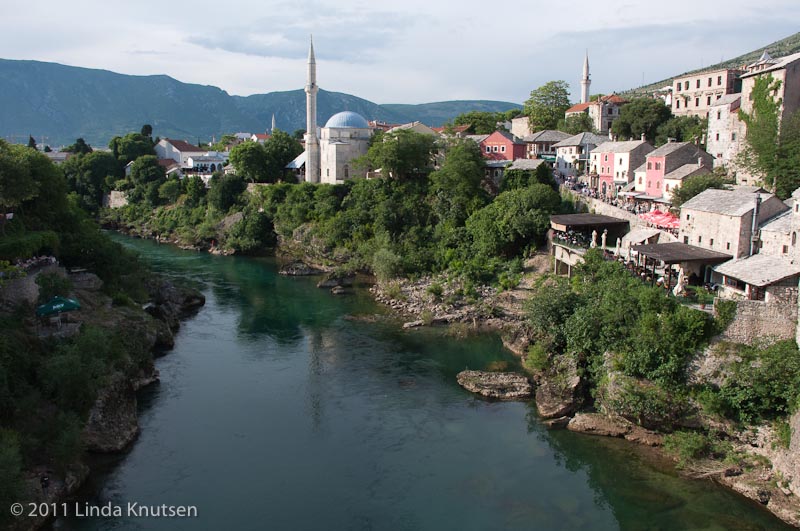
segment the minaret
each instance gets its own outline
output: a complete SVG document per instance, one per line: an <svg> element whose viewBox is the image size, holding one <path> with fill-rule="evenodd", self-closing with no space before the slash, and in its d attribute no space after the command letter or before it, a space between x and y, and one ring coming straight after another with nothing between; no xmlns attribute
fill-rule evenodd
<svg viewBox="0 0 800 531"><path fill-rule="evenodd" d="M316 120L317 108L317 99L318 87L316 81L316 65L312 37L310 45L308 60L307 83L305 87L305 91L307 96L307 124L305 137L306 161L306 173L305 178L307 182L317 183L320 182L320 153L319 140L317 136L317 124Z"/></svg>
<svg viewBox="0 0 800 531"><path fill-rule="evenodd" d="M589 91L591 82L590 79L589 68L588 51L587 49L583 67L583 76L581 82L581 99L580 103L587 103L589 100Z"/></svg>
<svg viewBox="0 0 800 531"><path fill-rule="evenodd" d="M272 118L270 134L274 135L276 128L276 122L275 115L273 112L272 117Z"/></svg>

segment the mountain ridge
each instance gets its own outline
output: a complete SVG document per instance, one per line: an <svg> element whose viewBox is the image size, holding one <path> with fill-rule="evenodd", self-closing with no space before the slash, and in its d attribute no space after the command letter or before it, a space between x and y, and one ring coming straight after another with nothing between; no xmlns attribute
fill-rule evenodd
<svg viewBox="0 0 800 531"><path fill-rule="evenodd" d="M165 74L131 75L100 69L94 69L40 61L0 59L0 136L24 144L29 134L39 141L53 146L71 144L79 136L91 144L105 145L113 136L139 130L144 123L152 124L155 135L200 142L218 138L225 133L266 131L275 113L277 128L290 132L305 128L305 95L302 89L244 96L232 95L219 87L181 82ZM486 100L458 100L414 105L408 104L381 105L349 94L320 90L318 97L318 123L322 125L335 113L348 110L362 114L366 119L397 123L420 121L430 126L439 126L460 114L472 110L504 111L522 107L516 103Z"/></svg>

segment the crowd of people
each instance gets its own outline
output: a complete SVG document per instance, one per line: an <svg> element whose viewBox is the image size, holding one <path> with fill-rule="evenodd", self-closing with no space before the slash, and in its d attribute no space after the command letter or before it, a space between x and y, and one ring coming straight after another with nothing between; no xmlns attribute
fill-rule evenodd
<svg viewBox="0 0 800 531"><path fill-rule="evenodd" d="M57 264L57 259L53 256L35 256L25 260L16 260L13 265L22 270L27 271L40 267L53 264Z"/></svg>

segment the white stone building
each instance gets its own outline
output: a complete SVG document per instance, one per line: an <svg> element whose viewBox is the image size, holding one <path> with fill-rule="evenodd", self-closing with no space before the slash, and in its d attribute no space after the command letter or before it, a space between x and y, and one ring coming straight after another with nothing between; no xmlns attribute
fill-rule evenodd
<svg viewBox="0 0 800 531"><path fill-rule="evenodd" d="M556 158L554 166L555 171L561 175L567 177L571 177L578 174L587 167L589 154L593 149L607 140L606 137L587 132L572 136L553 145L556 151Z"/></svg>
<svg viewBox="0 0 800 531"><path fill-rule="evenodd" d="M738 116L741 100L741 94L729 94L715 101L709 109L708 118L706 144L706 151L715 157L713 167L725 167L730 171L735 171L736 158L743 147L745 132L745 126Z"/></svg>
<svg viewBox="0 0 800 531"><path fill-rule="evenodd" d="M367 152L372 131L367 121L357 113L346 111L333 115L321 130L320 147L321 182L331 184L340 183L353 177L351 164L352 160L363 155Z"/></svg>
<svg viewBox="0 0 800 531"><path fill-rule="evenodd" d="M672 103L672 113L677 116L697 116L701 118L706 118L712 105L727 94L738 93L741 89L741 84L738 77L743 71L735 69L723 69L696 73L678 77L673 80Z"/></svg>

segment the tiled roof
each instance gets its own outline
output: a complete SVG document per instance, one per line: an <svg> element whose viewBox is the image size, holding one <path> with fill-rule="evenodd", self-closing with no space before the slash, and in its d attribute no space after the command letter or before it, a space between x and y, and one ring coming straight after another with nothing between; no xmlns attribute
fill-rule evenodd
<svg viewBox="0 0 800 531"><path fill-rule="evenodd" d="M469 129L470 125L466 124L467 125L450 126L451 131L456 134L465 132ZM443 126L441 127L433 127L432 130L438 133L443 133L447 132L448 126Z"/></svg>
<svg viewBox="0 0 800 531"><path fill-rule="evenodd" d="M695 145L689 142L668 142L648 154L648 157L661 157L666 156L683 148L688 145L695 147Z"/></svg>
<svg viewBox="0 0 800 531"><path fill-rule="evenodd" d="M607 141L599 145L594 150L593 148L592 153L626 153L632 151L642 145L648 143L645 141L638 140L636 141Z"/></svg>
<svg viewBox="0 0 800 531"><path fill-rule="evenodd" d="M769 220L768 222L761 226L761 231L778 232L788 235L792 230L792 210L787 210Z"/></svg>
<svg viewBox="0 0 800 531"><path fill-rule="evenodd" d="M534 170L543 163L545 163L545 161L541 159L515 159L511 165L508 169L511 170L515 169L524 170Z"/></svg>
<svg viewBox="0 0 800 531"><path fill-rule="evenodd" d="M259 140L268 140L271 136L272 135L266 134L255 133L253 136L254 136Z"/></svg>
<svg viewBox="0 0 800 531"><path fill-rule="evenodd" d="M710 170L704 166L699 166L696 164L685 164L679 167L675 170L665 175L663 179L682 180L690 176L710 173Z"/></svg>
<svg viewBox="0 0 800 531"><path fill-rule="evenodd" d="M795 264L785 258L778 256L757 254L746 258L726 262L714 268L717 273L740 280L752 285L761 287L770 285L792 276L800 274L800 264Z"/></svg>
<svg viewBox="0 0 800 531"><path fill-rule="evenodd" d="M166 158L168 159L158 159L158 164L164 168L168 168L174 165L178 167L178 163L174 160L170 158Z"/></svg>
<svg viewBox="0 0 800 531"><path fill-rule="evenodd" d="M731 104L740 102L741 98L741 93L735 94L728 94L723 96L717 100L712 103L711 107L730 105Z"/></svg>
<svg viewBox="0 0 800 531"><path fill-rule="evenodd" d="M588 144L597 146L607 141L607 137L587 132L583 132L565 139L553 145L556 148L562 147L581 146Z"/></svg>
<svg viewBox="0 0 800 531"><path fill-rule="evenodd" d="M470 139L476 142L476 143L480 143L481 142L490 136L491 135L487 135L483 134L485 135L466 135L465 138Z"/></svg>
<svg viewBox="0 0 800 531"><path fill-rule="evenodd" d="M775 60L775 63L760 70L756 70L743 74L741 78L749 77L763 73L778 70L787 66L791 63L800 59L800 52L799 52ZM756 65L761 61L753 64ZM764 63L768 65L768 62Z"/></svg>
<svg viewBox="0 0 800 531"><path fill-rule="evenodd" d="M683 204L682 209L688 209L739 217L751 211L755 207L756 194L747 192L739 192L727 190L711 189L707 189ZM772 194L761 194L762 203L772 197Z"/></svg>
<svg viewBox="0 0 800 531"><path fill-rule="evenodd" d="M592 103L581 103L574 105L566 110L565 113L569 114L570 113L576 113L586 111L591 104Z"/></svg>
<svg viewBox="0 0 800 531"><path fill-rule="evenodd" d="M172 145L177 151L182 152L204 152L204 150L197 146L190 144L183 140L177 140L166 138L164 140Z"/></svg>
<svg viewBox="0 0 800 531"><path fill-rule="evenodd" d="M524 137L524 141L529 143L534 142L558 142L570 137L571 135L562 131L552 130L543 130Z"/></svg>

